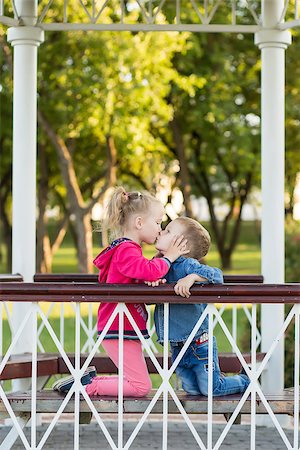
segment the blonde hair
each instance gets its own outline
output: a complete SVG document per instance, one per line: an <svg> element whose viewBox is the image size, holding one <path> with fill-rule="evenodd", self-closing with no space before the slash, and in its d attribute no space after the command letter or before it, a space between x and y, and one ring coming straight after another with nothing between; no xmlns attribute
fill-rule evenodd
<svg viewBox="0 0 300 450"><path fill-rule="evenodd" d="M149 212L150 207L155 203L161 203L160 201L150 194L146 192L141 193L137 191L128 192L122 187L115 188L115 190L107 206L105 216L103 222L103 227L110 230L111 238L121 237L128 219L132 214Z"/></svg>
<svg viewBox="0 0 300 450"><path fill-rule="evenodd" d="M184 234L188 241L187 246L190 251L186 256L194 259L201 260L208 252L211 242L210 234L200 223L193 219L186 217L180 217L174 220L174 221L178 222L183 225L184 229Z"/></svg>

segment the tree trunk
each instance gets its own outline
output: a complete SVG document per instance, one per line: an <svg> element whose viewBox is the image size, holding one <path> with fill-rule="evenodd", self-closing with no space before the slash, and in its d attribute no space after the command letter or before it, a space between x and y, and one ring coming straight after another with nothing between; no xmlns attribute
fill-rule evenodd
<svg viewBox="0 0 300 450"><path fill-rule="evenodd" d="M3 177L1 181L0 192L0 220L2 223L3 237L3 241L6 248L6 271L11 274L12 268L12 228L9 219L8 215L6 213L5 206L9 197L11 189L11 185L9 181L11 175L8 171Z"/></svg>
<svg viewBox="0 0 300 450"><path fill-rule="evenodd" d="M232 266L232 253L228 250L230 249L224 249L220 255L221 261L221 265L223 270L230 270Z"/></svg>
<svg viewBox="0 0 300 450"><path fill-rule="evenodd" d="M173 135L174 142L176 155L179 161L180 169L179 175L181 182L182 191L184 200L185 212L186 215L191 218L195 218L194 217L191 200L191 187L190 176L187 164L184 145L179 125L176 117L175 116L171 123L171 127Z"/></svg>
<svg viewBox="0 0 300 450"><path fill-rule="evenodd" d="M46 155L43 148L42 150L40 146L39 160L40 176L38 187L38 194L39 214L37 222L37 272L46 273L52 272L53 257L63 241L66 234L69 222L68 213L64 208L63 210L64 216L61 222L57 224L56 234L51 243L48 229L48 221L46 213L46 209L48 197L49 183L48 184L49 174Z"/></svg>
<svg viewBox="0 0 300 450"><path fill-rule="evenodd" d="M78 269L80 273L93 273L93 255L92 234L92 230L90 213L86 213L83 217L81 212L78 209L78 215L75 215L75 219L73 222L73 227L75 231L76 236L78 263Z"/></svg>
<svg viewBox="0 0 300 450"><path fill-rule="evenodd" d="M3 240L5 244L6 250L6 265L5 263L7 273L11 273L12 269L12 231L11 226L7 217L4 211L1 211L1 219L3 230ZM5 208L1 208L1 210L3 209Z"/></svg>
<svg viewBox="0 0 300 450"><path fill-rule="evenodd" d="M38 202L39 212L37 222L37 255L36 272L52 272L52 266L51 247L47 229L47 222L46 209L48 197L48 182L49 176L46 157L44 148L40 145L38 154L39 160L39 170L38 193Z"/></svg>
<svg viewBox="0 0 300 450"><path fill-rule="evenodd" d="M75 243L76 242L78 258L78 267L80 272L91 272L93 268L92 263L92 240L91 215L91 210L95 204L116 181L116 160L117 154L113 137L111 135L107 136L107 171L106 182L104 186L99 188L93 195L91 200L87 203L84 202L83 196L79 186L73 162L71 153L63 139L55 133L50 124L46 119L41 112L38 112L38 117L42 127L49 138L56 151L63 180L67 190L67 197L69 213L75 215L75 220L72 225L76 235Z"/></svg>

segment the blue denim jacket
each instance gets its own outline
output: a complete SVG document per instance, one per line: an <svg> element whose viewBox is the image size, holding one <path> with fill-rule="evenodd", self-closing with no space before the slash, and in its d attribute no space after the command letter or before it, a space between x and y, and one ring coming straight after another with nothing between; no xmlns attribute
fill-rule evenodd
<svg viewBox="0 0 300 450"><path fill-rule="evenodd" d="M169 341L173 343L182 342L186 341L201 315L206 308L206 304L187 304L182 303L178 304L169 304ZM181 256L172 264L165 278L168 283L175 283L180 279L190 274L197 274L202 277L207 278L208 282L214 284L223 283L223 275L220 269L211 267L200 263L199 261L192 258L185 258ZM158 342L162 343L164 335L164 320L163 303L155 306L154 318ZM195 340L204 332L208 330L208 317L206 316L195 336Z"/></svg>

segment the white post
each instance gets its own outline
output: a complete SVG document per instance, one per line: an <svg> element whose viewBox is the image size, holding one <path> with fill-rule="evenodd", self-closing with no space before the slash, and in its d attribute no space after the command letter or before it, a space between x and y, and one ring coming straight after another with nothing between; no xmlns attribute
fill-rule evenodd
<svg viewBox="0 0 300 450"><path fill-rule="evenodd" d="M291 35L289 31L280 31L276 29L276 25L279 21L284 7L284 0L262 0L262 7L263 29L255 34L255 42L261 50L262 66L261 80L262 152L262 272L265 283L284 283L284 171L285 137L284 113L285 103L285 50L291 42ZM262 351L267 351L282 325L284 320L284 305L263 305L261 315L262 343ZM284 343L281 339L268 365L268 369L262 378L263 392L275 392L284 388Z"/></svg>
<svg viewBox="0 0 300 450"><path fill-rule="evenodd" d="M14 71L13 75L14 83L13 110L13 208L12 217L13 221L12 232L12 269L14 273L22 273L25 282L32 281L35 272L36 248L36 146L37 124L37 50L44 37L44 32L39 28L33 26L36 20L36 0L20 1L15 4L18 14L25 26L13 27L8 30L8 40L14 48ZM29 323L21 339L15 347L14 353L32 352L32 328ZM28 303L17 303L13 305L12 322L14 335L26 313Z"/></svg>

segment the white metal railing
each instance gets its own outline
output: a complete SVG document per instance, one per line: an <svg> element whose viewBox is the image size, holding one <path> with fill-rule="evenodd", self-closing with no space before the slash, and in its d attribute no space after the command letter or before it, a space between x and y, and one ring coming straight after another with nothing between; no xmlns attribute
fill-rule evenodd
<svg viewBox="0 0 300 450"><path fill-rule="evenodd" d="M44 0L39 3L36 25L46 30L68 30L75 29L104 30L164 30L216 32L227 32L240 33L255 32L262 26L261 19L261 12L262 2L249 0L205 0L200 2L196 0L172 0L172 2L164 0L133 0L126 3L122 0L105 0L101 2L97 0ZM299 26L299 0L284 0L281 16L278 22L278 28L291 28ZM0 22L9 26L22 25L19 21L17 9L14 0L0 0ZM218 20L220 11L222 11L222 21ZM114 24L110 18L112 11L114 16ZM74 11L77 15L74 20Z"/></svg>
<svg viewBox="0 0 300 450"><path fill-rule="evenodd" d="M81 352L83 353L91 351L96 341L97 335L97 325L96 316L91 304L89 304L87 315L80 317L81 339ZM221 318L228 309L231 315L224 320L225 323L230 320L231 333L234 341L237 342L239 333L240 323L238 316L244 315L247 320L247 324L251 330L251 314L247 305L225 304L219 308L217 307ZM150 338L149 344L154 353L158 353L159 349L155 337L155 327L153 319L153 315L151 307L147 304L148 316L147 327ZM66 318L64 314L65 308L65 302L60 303L59 332L58 336L61 344L64 347L66 322ZM48 350L43 345L40 338L45 328L45 323L42 321L38 329L37 340L38 350L45 354ZM11 332L12 331L11 316L6 302L3 302L3 305ZM261 334L259 328L256 328L256 348L258 348L261 342ZM51 317L55 303L51 303L45 313L47 318ZM218 323L217 317L213 322L213 330ZM75 316L75 305L71 304ZM250 351L250 347L244 350ZM0 323L0 335L1 333L1 325Z"/></svg>
<svg viewBox="0 0 300 450"><path fill-rule="evenodd" d="M31 434L30 441L26 438L18 417L10 405L4 387L0 386L1 401L5 406L8 414L11 418L16 431L26 449L42 449L59 420L66 406L70 401L74 402L74 450L80 449L79 432L80 396L83 396L95 419L112 449L130 449L143 424L149 417L159 398L162 397L163 429L162 449L166 450L168 446L168 400L172 398L193 436L198 447L204 450L216 450L222 447L223 442L249 395L251 396L251 428L249 448L256 449L255 436L257 417L256 411L257 405L256 399L259 398L279 435L277 440L282 449L299 450L299 326L300 304L294 304L286 317L283 325L260 365L255 364L258 344L257 315L257 304L252 304L250 309L246 308L251 328L251 370L247 365L236 341L236 324L231 331L222 318L222 307L219 311L214 304L208 304L178 356L170 368L168 366L168 344L163 346L163 363L161 367L156 357L155 350L149 340L145 340L124 303L118 303L104 330L93 345L89 336L87 346L82 346L81 337L87 330L82 326L81 305L78 300L74 305L75 313L75 335L74 339L75 363L73 367L59 336L51 325L50 310L45 313L39 303L28 303L28 311L2 359L0 369L1 374L14 350L16 343L20 340L29 320L33 322L32 339L32 384L31 407ZM161 378L161 382L154 395L138 422L130 437L125 441L123 434L123 381L122 372L123 350L123 315L127 317L143 345L145 353L149 356ZM208 374L209 394L207 398L207 430L206 443L198 433L171 382L171 377L187 347L191 342L197 330L207 315L209 320L209 365ZM102 418L80 382L81 376L90 364L110 326L118 314L121 339L119 341L119 369L118 419L118 442L114 441ZM252 382L240 399L233 413L216 442L212 440L213 424L212 366L212 345L213 328L218 323L241 364ZM36 412L37 398L37 353L40 348L38 341L42 325L37 326L39 318L70 372L75 377L75 382L52 419L40 442L36 442L37 416ZM263 370L267 369L270 358L288 328L294 326L295 336L294 349L294 392L293 396L294 408L293 442L290 442L278 419L274 413L259 382ZM169 303L164 303L164 341L168 342L168 319ZM80 368L80 356L82 347L89 350L89 356ZM9 314L9 307L4 305ZM237 312L233 312L234 318Z"/></svg>

